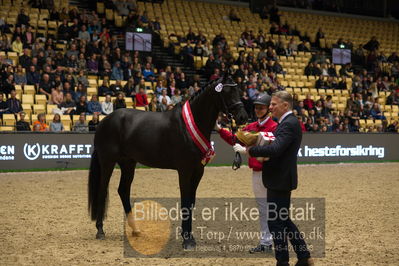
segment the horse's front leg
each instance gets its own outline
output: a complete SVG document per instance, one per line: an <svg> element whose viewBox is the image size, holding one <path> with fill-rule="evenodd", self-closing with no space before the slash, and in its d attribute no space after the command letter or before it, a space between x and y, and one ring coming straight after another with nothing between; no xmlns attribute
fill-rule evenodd
<svg viewBox="0 0 399 266"><path fill-rule="evenodd" d="M183 248L188 250L195 249L196 245L195 239L192 233L192 212L195 205L196 193L197 188L200 181L202 177L204 169L202 165L195 169L186 170L179 170L179 183L181 195L182 222L182 233L181 233L183 240Z"/></svg>

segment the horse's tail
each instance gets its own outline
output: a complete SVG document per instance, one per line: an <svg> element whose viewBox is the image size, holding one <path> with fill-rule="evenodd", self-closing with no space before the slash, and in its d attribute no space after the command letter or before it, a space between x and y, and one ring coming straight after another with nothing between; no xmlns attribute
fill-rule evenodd
<svg viewBox="0 0 399 266"><path fill-rule="evenodd" d="M94 149L91 160L89 173L88 192L88 205L89 211L91 214L91 218L92 220L96 220L101 209L104 210L104 208L101 208L99 200L100 191L101 187L101 166L99 160L97 151Z"/></svg>

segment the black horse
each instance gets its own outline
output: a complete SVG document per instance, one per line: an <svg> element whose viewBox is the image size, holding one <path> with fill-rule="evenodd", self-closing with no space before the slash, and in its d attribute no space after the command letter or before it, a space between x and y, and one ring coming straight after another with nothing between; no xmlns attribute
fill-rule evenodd
<svg viewBox="0 0 399 266"><path fill-rule="evenodd" d="M194 207L197 187L203 175L204 167L202 162L203 154L194 142L186 127L182 114L183 104L178 104L172 110L165 112L146 112L129 109L119 109L103 119L97 128L94 140L94 147L90 167L88 188L89 192L89 211L91 211L91 219L96 221L97 233L96 238L104 240L103 221L105 215L109 181L116 163L121 167L121 177L118 190L130 227L135 231L134 221L131 212L130 191L137 162L150 167L168 169L174 169L178 171L181 200L181 207L189 211L184 213L182 219L183 249L193 249L196 244L192 232L192 213L190 207ZM239 89L234 81L229 76L210 83L189 100L193 118L199 130L208 141L215 124L219 112L231 113L239 126L247 121L247 115L240 100Z"/></svg>

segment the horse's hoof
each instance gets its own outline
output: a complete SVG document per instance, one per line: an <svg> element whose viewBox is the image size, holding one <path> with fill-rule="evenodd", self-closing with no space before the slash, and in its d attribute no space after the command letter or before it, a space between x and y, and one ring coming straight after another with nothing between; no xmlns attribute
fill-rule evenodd
<svg viewBox="0 0 399 266"><path fill-rule="evenodd" d="M141 231L132 231L132 235L133 237L137 237L141 235Z"/></svg>
<svg viewBox="0 0 399 266"><path fill-rule="evenodd" d="M101 232L98 232L96 235L96 239L103 240L105 240L105 233Z"/></svg>
<svg viewBox="0 0 399 266"><path fill-rule="evenodd" d="M196 246L196 242L194 238L192 237L193 238L184 239L182 245L184 250L188 251L193 250L195 250Z"/></svg>

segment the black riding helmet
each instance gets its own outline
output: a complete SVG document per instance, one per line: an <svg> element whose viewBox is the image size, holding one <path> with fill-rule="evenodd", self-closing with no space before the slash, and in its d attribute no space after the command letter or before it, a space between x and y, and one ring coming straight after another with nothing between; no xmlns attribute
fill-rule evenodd
<svg viewBox="0 0 399 266"><path fill-rule="evenodd" d="M270 96L267 94L264 94L260 95L255 99L253 103L256 104L269 106L271 101L271 96Z"/></svg>

